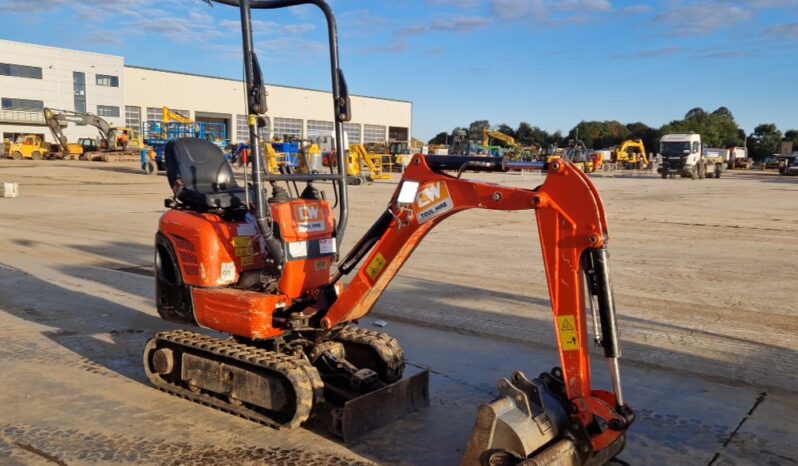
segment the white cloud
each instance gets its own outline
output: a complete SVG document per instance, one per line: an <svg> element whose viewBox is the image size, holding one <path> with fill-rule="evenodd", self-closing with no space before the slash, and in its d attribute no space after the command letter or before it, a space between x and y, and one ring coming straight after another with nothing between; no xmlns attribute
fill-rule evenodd
<svg viewBox="0 0 798 466"><path fill-rule="evenodd" d="M419 36L437 32L451 32L464 33L485 27L490 24L490 20L483 17L475 17L457 16L450 18L441 18L434 20L428 24L403 27L395 32L396 36L401 37Z"/></svg>
<svg viewBox="0 0 798 466"><path fill-rule="evenodd" d="M610 58L617 59L648 59L669 56L681 53L685 51L684 47L676 46L667 46L662 48L644 50L632 53L624 54L615 54Z"/></svg>
<svg viewBox="0 0 798 466"><path fill-rule="evenodd" d="M770 27L765 30L765 34L773 38L780 40L789 41L794 40L798 40L798 23L791 23L789 24L784 24Z"/></svg>
<svg viewBox="0 0 798 466"><path fill-rule="evenodd" d="M691 36L704 36L712 34L721 28L729 27L739 22L749 20L753 15L753 10L724 1L710 0L704 0L695 2L681 4L664 13L657 15L653 22L667 28L669 35L686 37Z"/></svg>
<svg viewBox="0 0 798 466"><path fill-rule="evenodd" d="M603 20L610 15L619 14L640 14L650 11L650 7L646 5L629 5L619 9L615 8L610 0L491 0L491 8L495 15L503 21L525 21L533 23L537 26L561 26L575 24L584 24Z"/></svg>
<svg viewBox="0 0 798 466"><path fill-rule="evenodd" d="M482 0L427 0L427 3L433 6L450 6L457 7L465 9L474 9L482 5Z"/></svg>
<svg viewBox="0 0 798 466"><path fill-rule="evenodd" d="M439 31L466 32L481 28L486 26L490 23L488 19L481 17L464 17L460 16L449 19L441 19L433 21L429 29L430 32Z"/></svg>

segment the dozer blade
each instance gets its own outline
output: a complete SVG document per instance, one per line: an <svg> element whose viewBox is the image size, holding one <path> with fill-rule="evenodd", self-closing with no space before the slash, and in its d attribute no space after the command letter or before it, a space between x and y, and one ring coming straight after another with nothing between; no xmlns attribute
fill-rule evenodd
<svg viewBox="0 0 798 466"><path fill-rule="evenodd" d="M384 426L409 414L430 405L429 390L429 371L424 371L401 380L369 393L346 401L342 407L332 409L330 413L332 431L346 442L353 440L362 435Z"/></svg>

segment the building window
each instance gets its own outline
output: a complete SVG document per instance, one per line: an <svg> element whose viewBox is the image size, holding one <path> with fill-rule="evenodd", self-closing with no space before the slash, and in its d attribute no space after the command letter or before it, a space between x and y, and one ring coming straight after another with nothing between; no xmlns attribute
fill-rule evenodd
<svg viewBox="0 0 798 466"><path fill-rule="evenodd" d="M249 137L248 115L236 115L236 143L244 143L248 144L250 142ZM262 117L265 122L265 126L259 128L259 137L261 141L267 141L271 138L269 137L270 127L270 119L267 117Z"/></svg>
<svg viewBox="0 0 798 466"><path fill-rule="evenodd" d="M236 115L236 143L245 143L249 142L247 115Z"/></svg>
<svg viewBox="0 0 798 466"><path fill-rule="evenodd" d="M12 98L2 98L2 110L9 110L31 112L43 112L43 101L35 100Z"/></svg>
<svg viewBox="0 0 798 466"><path fill-rule="evenodd" d="M262 117L265 123L263 127L258 128L259 135L260 141L267 141L271 140L270 135L271 122L269 117Z"/></svg>
<svg viewBox="0 0 798 466"><path fill-rule="evenodd" d="M87 111L86 102L86 92L85 73L77 71L73 73L74 108L76 112L84 113Z"/></svg>
<svg viewBox="0 0 798 466"><path fill-rule="evenodd" d="M327 121L307 120L307 131L308 137L319 136L330 136L334 126L333 122Z"/></svg>
<svg viewBox="0 0 798 466"><path fill-rule="evenodd" d="M97 115L103 117L120 117L120 110L118 106L113 106L97 105Z"/></svg>
<svg viewBox="0 0 798 466"><path fill-rule="evenodd" d="M386 127L379 125L373 125L365 124L363 134L364 134L363 141L365 143L386 142Z"/></svg>
<svg viewBox="0 0 798 466"><path fill-rule="evenodd" d="M407 127L396 127L390 126L388 129L389 141L409 142L409 131Z"/></svg>
<svg viewBox="0 0 798 466"><path fill-rule="evenodd" d="M133 130L137 133L141 133L141 108L133 106L125 106L125 125Z"/></svg>
<svg viewBox="0 0 798 466"><path fill-rule="evenodd" d="M358 123L344 123L344 131L347 135L347 139L349 144L361 144L361 125Z"/></svg>
<svg viewBox="0 0 798 466"><path fill-rule="evenodd" d="M147 107L146 112L146 120L144 125L143 132L145 138L152 137L153 135L153 131L160 131L163 123L163 116L162 107Z"/></svg>
<svg viewBox="0 0 798 466"><path fill-rule="evenodd" d="M303 120L297 119L274 117L274 129L273 133L276 138L287 138L294 137L301 138L303 134Z"/></svg>
<svg viewBox="0 0 798 466"><path fill-rule="evenodd" d="M36 79L42 79L42 68L22 65L9 64L5 63L0 63L0 75L16 77L20 77Z"/></svg>
<svg viewBox="0 0 798 466"><path fill-rule="evenodd" d="M117 76L110 75L106 75L96 74L96 85L100 86L111 87L119 87L119 80Z"/></svg>

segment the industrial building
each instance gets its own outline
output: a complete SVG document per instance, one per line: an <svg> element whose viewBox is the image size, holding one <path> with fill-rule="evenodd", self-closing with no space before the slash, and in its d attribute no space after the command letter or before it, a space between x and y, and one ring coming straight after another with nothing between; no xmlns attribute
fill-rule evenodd
<svg viewBox="0 0 798 466"><path fill-rule="evenodd" d="M13 140L21 134L38 134L48 141L54 142L41 112L44 107L94 113L104 118L113 126L125 126L144 134L148 131L147 121L161 121L163 106L197 121L220 122L226 124L228 139L232 142L246 142L247 136L244 84L239 80L125 65L123 57L72 50L4 40L0 40L0 133L4 140ZM268 137L308 137L329 132L334 127L330 92L286 86L267 84L269 111L267 117ZM351 99L353 120L344 126L350 143L360 142L409 141L412 133L412 103L408 101L352 95ZM69 124L63 131L70 140L97 136L96 128Z"/></svg>

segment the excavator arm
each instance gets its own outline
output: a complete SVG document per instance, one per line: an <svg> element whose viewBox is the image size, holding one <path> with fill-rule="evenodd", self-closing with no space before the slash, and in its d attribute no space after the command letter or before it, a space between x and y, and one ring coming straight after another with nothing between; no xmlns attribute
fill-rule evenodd
<svg viewBox="0 0 798 466"><path fill-rule="evenodd" d="M68 141L61 128L61 124L72 123L79 125L91 125L98 129L101 137L106 144L110 142L112 129L109 123L101 117L88 113L78 112L66 110L61 110L44 108L44 116L46 121L55 138L64 150L68 151L67 145Z"/></svg>
<svg viewBox="0 0 798 466"><path fill-rule="evenodd" d="M162 109L162 118L164 123L175 122L182 124L191 124L195 122L191 119L171 110L167 107L165 105Z"/></svg>
<svg viewBox="0 0 798 466"><path fill-rule="evenodd" d="M505 143L512 148L516 148L517 144L515 139L511 136L505 134L501 132L485 129L483 130L482 146L488 146L491 138L499 140Z"/></svg>
<svg viewBox="0 0 798 466"><path fill-rule="evenodd" d="M69 153L68 140L64 134L60 123L56 117L56 115L50 108L44 108L43 112L45 120L54 138L64 152L65 153Z"/></svg>
<svg viewBox="0 0 798 466"><path fill-rule="evenodd" d="M509 169L503 162L467 157L424 157L417 154L411 161L384 214L341 262L337 278L349 273L365 257L363 265L320 322L328 329L362 318L369 313L387 286L427 233L435 226L455 213L472 208L515 211L535 210L562 366L549 373L547 385L534 388L521 372L499 382L500 393L511 400L526 398L515 411L526 413L527 422L538 422L540 412L546 415L561 437L570 439L563 447L571 449L581 464L600 464L587 461L619 452L625 441L625 433L634 417L623 402L617 360L620 355L607 259L608 232L602 201L589 179L568 161L556 161L551 164L544 184L536 189L526 189L482 183L444 174L440 168L473 169L488 171ZM501 400L482 408L463 464L499 464L484 459L488 451L500 451L517 459L528 458L553 438L542 438L530 443L528 436L519 434L515 447L503 445L497 431L518 433L526 427L510 425L509 430L497 428L508 409L492 406ZM594 332L610 363L614 392L592 390L587 308L593 309ZM536 395L547 391L560 398L559 409L534 409Z"/></svg>

